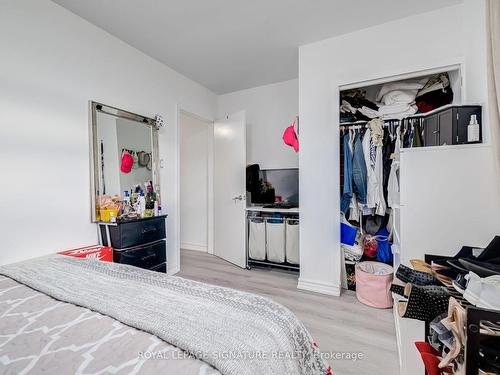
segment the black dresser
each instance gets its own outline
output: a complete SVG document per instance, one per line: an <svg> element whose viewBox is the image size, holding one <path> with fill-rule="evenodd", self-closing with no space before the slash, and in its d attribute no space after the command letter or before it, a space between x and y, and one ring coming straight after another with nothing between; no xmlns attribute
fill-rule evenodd
<svg viewBox="0 0 500 375"><path fill-rule="evenodd" d="M120 221L116 223L106 223L102 222L98 224L102 245L113 247L113 261L117 263L127 264L155 271L166 273L167 269L166 248L166 232L165 225L166 215L156 217L124 221Z"/></svg>

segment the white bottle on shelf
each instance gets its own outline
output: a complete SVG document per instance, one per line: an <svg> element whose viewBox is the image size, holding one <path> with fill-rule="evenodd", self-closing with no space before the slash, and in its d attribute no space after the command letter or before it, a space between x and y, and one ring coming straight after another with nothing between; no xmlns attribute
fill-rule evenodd
<svg viewBox="0 0 500 375"><path fill-rule="evenodd" d="M467 141L468 143L473 142L478 142L479 140L479 136L480 130L479 126L480 126L477 121L477 115L471 115L470 120L470 122L467 128Z"/></svg>
<svg viewBox="0 0 500 375"><path fill-rule="evenodd" d="M140 214L141 219L143 216L144 218L145 210L145 197L143 191L141 191L138 199Z"/></svg>

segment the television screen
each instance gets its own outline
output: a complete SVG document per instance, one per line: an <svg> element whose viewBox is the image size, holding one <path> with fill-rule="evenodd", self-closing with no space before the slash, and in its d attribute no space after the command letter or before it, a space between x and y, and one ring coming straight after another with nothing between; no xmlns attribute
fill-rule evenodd
<svg viewBox="0 0 500 375"><path fill-rule="evenodd" d="M259 175L261 189L259 193L255 194L252 194L252 204L268 204L278 202L284 202L298 206L299 200L299 171L297 167L292 169L266 169L260 170Z"/></svg>

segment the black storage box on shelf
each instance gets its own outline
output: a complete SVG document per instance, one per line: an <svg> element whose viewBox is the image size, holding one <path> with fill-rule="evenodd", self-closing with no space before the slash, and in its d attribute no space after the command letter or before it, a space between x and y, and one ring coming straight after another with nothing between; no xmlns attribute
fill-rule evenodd
<svg viewBox="0 0 500 375"><path fill-rule="evenodd" d="M481 106L475 105L462 105L460 106L447 106L428 115L424 115L424 142L426 147L430 146L451 145L477 143L482 143L482 110ZM479 141L471 142L467 142L468 128L472 115L475 115L479 124Z"/></svg>

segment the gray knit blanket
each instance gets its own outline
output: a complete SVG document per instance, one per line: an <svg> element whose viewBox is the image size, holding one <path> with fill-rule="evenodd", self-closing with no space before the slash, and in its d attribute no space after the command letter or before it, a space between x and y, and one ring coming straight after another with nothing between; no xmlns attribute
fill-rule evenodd
<svg viewBox="0 0 500 375"><path fill-rule="evenodd" d="M210 364L224 374L230 375L301 374L329 374L330 370L306 329L291 311L267 298L227 288L215 286L121 264L101 262L96 260L56 256L0 266L0 273L47 295L59 300L81 306L111 317L127 325L148 332Z"/></svg>

